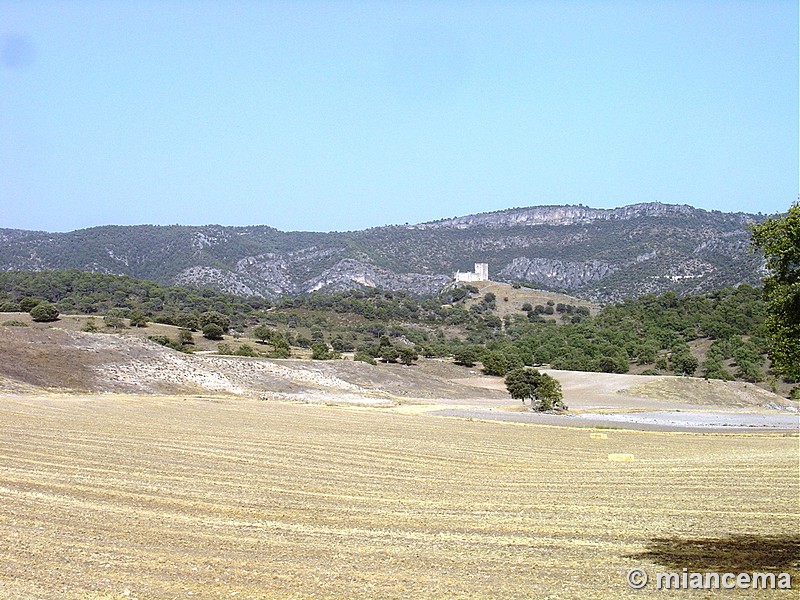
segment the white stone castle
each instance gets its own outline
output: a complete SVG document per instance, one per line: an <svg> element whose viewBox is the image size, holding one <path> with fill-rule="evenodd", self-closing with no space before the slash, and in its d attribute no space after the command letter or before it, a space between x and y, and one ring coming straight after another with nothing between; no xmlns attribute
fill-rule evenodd
<svg viewBox="0 0 800 600"><path fill-rule="evenodd" d="M474 272L462 272L458 271L454 273L454 278L456 282L468 282L489 281L488 263L475 263L474 268Z"/></svg>

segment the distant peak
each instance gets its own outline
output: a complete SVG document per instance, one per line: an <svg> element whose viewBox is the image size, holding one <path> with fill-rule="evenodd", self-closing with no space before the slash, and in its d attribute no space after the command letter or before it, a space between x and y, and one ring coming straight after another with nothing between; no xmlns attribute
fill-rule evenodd
<svg viewBox="0 0 800 600"><path fill-rule="evenodd" d="M619 220L651 216L685 215L695 211L702 211L687 205L665 204L657 202L635 204L611 209L600 209L579 205L549 205L507 209L493 212L481 213L407 226L412 229L444 229L448 228L461 229L478 226L494 227L520 225L532 226L537 225L567 225L600 221Z"/></svg>

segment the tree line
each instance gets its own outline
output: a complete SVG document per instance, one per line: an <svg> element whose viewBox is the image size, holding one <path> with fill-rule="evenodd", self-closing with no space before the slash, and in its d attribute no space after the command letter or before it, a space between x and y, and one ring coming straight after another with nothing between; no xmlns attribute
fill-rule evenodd
<svg viewBox="0 0 800 600"><path fill-rule="evenodd" d="M454 358L457 363L472 366L479 362L487 374L501 376L524 366L548 365L557 369L624 373L636 366L647 373L691 375L758 382L768 378L765 306L760 289L745 285L701 295L679 296L672 291L660 296L649 295L608 306L592 317L585 308L563 303L522 307L520 311L500 317L497 313L498 298L492 293L481 296L476 288L465 286L447 290L436 296L417 298L404 293L366 288L328 294L317 293L271 301L261 298L246 298L214 291L162 285L129 277L72 271L0 272L0 311L30 310L45 301L60 313L103 314L110 323L121 318L170 324L219 340L230 331L247 334L273 346L278 356L288 356L290 346L309 347L316 357L332 358L348 351L365 361L413 362L417 356ZM550 307L561 323L541 318ZM702 340L709 346L703 357L695 348Z"/></svg>

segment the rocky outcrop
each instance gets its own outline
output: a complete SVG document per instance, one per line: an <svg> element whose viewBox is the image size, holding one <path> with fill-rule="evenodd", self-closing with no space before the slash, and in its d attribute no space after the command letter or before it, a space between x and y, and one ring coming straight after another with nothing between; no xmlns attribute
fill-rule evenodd
<svg viewBox="0 0 800 600"><path fill-rule="evenodd" d="M597 282L621 267L600 261L592 261L578 262L557 260L545 258L534 258L518 257L499 271L498 277L503 280L535 282L550 288L559 288L572 289L579 288L589 283Z"/></svg>
<svg viewBox="0 0 800 600"><path fill-rule="evenodd" d="M320 291L339 291L363 287L372 287L389 290L403 290L414 295L436 294L451 280L449 276L412 273L396 273L353 259L344 259L308 280L292 281L291 276L292 261L273 254L239 260L235 271L205 266L192 267L184 270L175 279L176 284L200 287L211 287L227 293L248 296L274 297Z"/></svg>
<svg viewBox="0 0 800 600"><path fill-rule="evenodd" d="M246 296L257 295L264 295L249 285L246 280L229 270L205 266L198 266L188 268L182 271L175 277L174 282L179 285L186 285L194 287L209 287L227 293Z"/></svg>
<svg viewBox="0 0 800 600"><path fill-rule="evenodd" d="M451 277L443 275L430 275L415 273L407 273L399 274L351 259L345 259L304 284L304 291L309 292L321 290L329 290L334 291L363 286L392 290L405 290L411 294L420 295L436 293L451 281Z"/></svg>
<svg viewBox="0 0 800 600"><path fill-rule="evenodd" d="M563 225L586 224L599 221L625 220L646 216L653 217L689 214L697 209L687 205L673 205L653 202L638 204L612 209L597 209L581 206L539 206L524 208L518 208L488 213L483 213L407 226L411 229L465 229L473 227L488 227L493 228L514 226Z"/></svg>

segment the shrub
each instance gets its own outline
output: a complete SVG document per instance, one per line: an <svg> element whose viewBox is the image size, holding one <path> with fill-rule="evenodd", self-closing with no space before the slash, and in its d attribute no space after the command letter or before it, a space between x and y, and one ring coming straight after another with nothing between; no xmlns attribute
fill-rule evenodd
<svg viewBox="0 0 800 600"><path fill-rule="evenodd" d="M57 320L59 315L59 312L54 305L46 302L41 302L35 306L29 311L32 319L37 322L51 322Z"/></svg>
<svg viewBox="0 0 800 600"><path fill-rule="evenodd" d="M324 342L320 341L312 344L311 348L312 350L312 360L328 360L332 358L332 354L330 351L328 345Z"/></svg>
<svg viewBox="0 0 800 600"><path fill-rule="evenodd" d="M85 332L92 333L99 331L99 328L95 322L94 318L89 318L81 329L81 331Z"/></svg>
<svg viewBox="0 0 800 600"><path fill-rule="evenodd" d="M273 352L268 355L272 358L285 359L291 357L291 351L289 345L285 346L276 346Z"/></svg>
<svg viewBox="0 0 800 600"><path fill-rule="evenodd" d="M148 339L163 346L168 347L175 350L182 350L181 344L175 341L164 335L150 335Z"/></svg>
<svg viewBox="0 0 800 600"><path fill-rule="evenodd" d="M248 344L241 344L235 353L237 356L254 357L259 356L253 348L253 347Z"/></svg>
<svg viewBox="0 0 800 600"><path fill-rule="evenodd" d="M364 362L373 365L377 365L376 360L370 355L366 353L362 352L356 352L353 359L355 361Z"/></svg>
<svg viewBox="0 0 800 600"><path fill-rule="evenodd" d="M199 324L205 332L205 326L212 324L216 325L221 328L223 333L227 332L229 330L231 322L229 317L217 311L208 311L201 314L199 318ZM221 339L220 337L215 339Z"/></svg>
<svg viewBox="0 0 800 600"><path fill-rule="evenodd" d="M114 329L122 329L126 328L124 320L122 311L115 310L110 312L104 316L104 323L106 327Z"/></svg>
<svg viewBox="0 0 800 600"><path fill-rule="evenodd" d="M476 349L471 347L464 347L457 350L454 354L454 360L455 364L473 368L478 358L478 353Z"/></svg>
<svg viewBox="0 0 800 600"><path fill-rule="evenodd" d="M43 301L42 299L30 297L26 297L21 299L19 303L19 310L23 312L30 312L32 309Z"/></svg>
<svg viewBox="0 0 800 600"><path fill-rule="evenodd" d="M178 338L179 342L183 345L193 345L194 341L192 333L190 329L185 328L181 328L178 332Z"/></svg>
<svg viewBox="0 0 800 600"><path fill-rule="evenodd" d="M131 312L129 322L131 327L147 327L147 318L145 314L140 310L135 310Z"/></svg>
<svg viewBox="0 0 800 600"><path fill-rule="evenodd" d="M508 369L507 361L505 356L502 352L496 351L491 351L485 353L482 359L483 371L486 375L497 376L504 376Z"/></svg>
<svg viewBox="0 0 800 600"><path fill-rule="evenodd" d="M205 325L202 330L204 337L210 340L219 340L223 339L224 330L221 326L216 323L211 322Z"/></svg>
<svg viewBox="0 0 800 600"><path fill-rule="evenodd" d="M410 365L419 358L418 354L415 349L405 346L399 349L399 359L402 364L406 365Z"/></svg>
<svg viewBox="0 0 800 600"><path fill-rule="evenodd" d="M9 320L2 323L3 326L16 327L27 327L29 326L25 323L17 320Z"/></svg>

